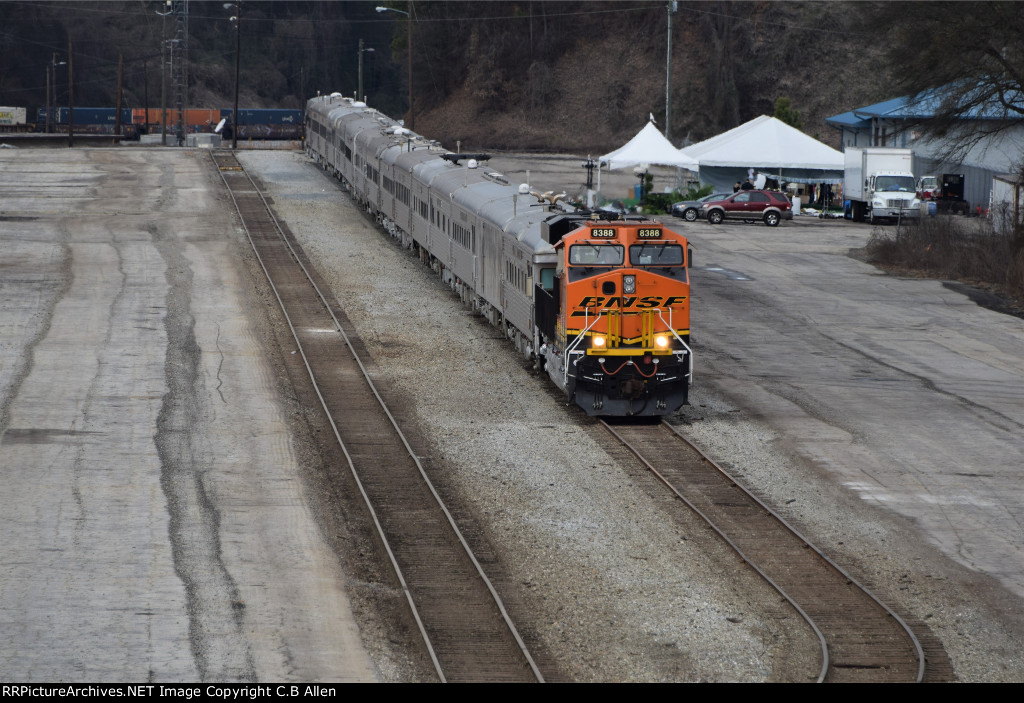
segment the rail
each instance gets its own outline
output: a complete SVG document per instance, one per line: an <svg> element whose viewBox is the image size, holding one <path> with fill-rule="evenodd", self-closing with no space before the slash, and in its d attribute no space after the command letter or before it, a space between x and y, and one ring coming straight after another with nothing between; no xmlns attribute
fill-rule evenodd
<svg viewBox="0 0 1024 703"><path fill-rule="evenodd" d="M652 427L614 427L603 421L604 427L651 471L673 494L707 523L739 556L801 615L819 641L822 662L816 681L889 681L922 682L925 674L925 655L920 641L905 621L764 503L736 482L731 476L668 423ZM688 457L679 452L679 441L684 443ZM772 562L773 549L777 551L779 563ZM836 646L842 651L838 657L831 652ZM804 556L808 551L815 556L810 559Z"/></svg>
<svg viewBox="0 0 1024 703"><path fill-rule="evenodd" d="M227 174L243 174L247 182L245 195L256 194L268 219L330 318L357 366L363 379L408 455L456 539L484 585L535 681L544 682L544 677L511 619L503 602L428 476L420 460L379 391L350 337L337 317L328 299L303 261L304 257L287 237L263 194L251 177L238 163L233 154L226 152L212 155L237 210L251 246L283 313L335 438L344 455L404 594L435 670L442 682L449 680L428 630L437 630L436 624L426 623L417 604L414 592L405 575L380 517L356 467L356 463L325 396L300 334L289 313L289 309L265 261Z"/></svg>

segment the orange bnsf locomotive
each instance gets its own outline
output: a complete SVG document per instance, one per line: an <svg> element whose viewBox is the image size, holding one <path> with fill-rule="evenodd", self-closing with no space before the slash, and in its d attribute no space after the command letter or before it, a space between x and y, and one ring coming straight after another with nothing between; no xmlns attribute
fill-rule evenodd
<svg viewBox="0 0 1024 703"><path fill-rule="evenodd" d="M689 252L686 239L655 221L639 219L603 220L596 213L589 220L576 216L557 217L546 223L559 258L550 290L538 290L536 296L537 325L545 341L538 350L550 378L567 393L571 401L591 415L632 416L663 415L675 411L687 402L692 360L689 344ZM559 237L559 230L570 230Z"/></svg>
<svg viewBox="0 0 1024 703"><path fill-rule="evenodd" d="M392 236L417 253L464 301L505 334L523 355L533 360L575 404L593 416L653 416L669 414L687 402L693 358L689 345L689 255L686 238L651 220L577 212L552 193L539 193L481 165L488 155L453 154L361 102L334 94L308 100L306 114L306 149L310 157L339 179L355 200Z"/></svg>

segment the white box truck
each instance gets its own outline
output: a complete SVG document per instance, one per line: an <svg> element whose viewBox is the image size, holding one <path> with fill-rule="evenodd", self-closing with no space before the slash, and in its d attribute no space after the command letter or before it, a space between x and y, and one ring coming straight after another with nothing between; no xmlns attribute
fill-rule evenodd
<svg viewBox="0 0 1024 703"><path fill-rule="evenodd" d="M856 147L848 146L845 151L844 200L849 201L849 213L854 222L867 220L873 223L882 220L918 219L921 213L920 202L916 194L916 184L912 169L912 150L903 148L881 147Z"/></svg>

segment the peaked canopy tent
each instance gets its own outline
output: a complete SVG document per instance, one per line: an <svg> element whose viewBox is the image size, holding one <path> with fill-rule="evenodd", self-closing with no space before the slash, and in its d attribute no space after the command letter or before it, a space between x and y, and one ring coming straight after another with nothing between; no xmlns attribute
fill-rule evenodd
<svg viewBox="0 0 1024 703"><path fill-rule="evenodd" d="M650 164L680 167L696 171L698 165L696 160L685 155L673 146L656 127L653 122L648 122L641 131L622 147L599 158L610 169L626 168L642 164Z"/></svg>
<svg viewBox="0 0 1024 703"><path fill-rule="evenodd" d="M843 154L773 117L760 116L740 126L704 141L685 148L682 153L698 162L701 183L713 185L716 190L731 190L736 181L744 181L750 169L785 182L839 184L843 181L844 161Z"/></svg>
<svg viewBox="0 0 1024 703"><path fill-rule="evenodd" d="M622 169L640 165L654 165L674 167L697 171L698 163L674 147L657 128L651 120L628 142L620 148L600 157L599 164L597 190L601 192L601 170L606 166L610 169Z"/></svg>

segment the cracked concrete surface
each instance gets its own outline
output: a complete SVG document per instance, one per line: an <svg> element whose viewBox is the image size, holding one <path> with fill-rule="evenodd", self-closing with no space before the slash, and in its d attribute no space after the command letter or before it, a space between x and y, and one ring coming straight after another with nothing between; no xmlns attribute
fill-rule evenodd
<svg viewBox="0 0 1024 703"><path fill-rule="evenodd" d="M0 321L0 481L0 676L7 681L133 681L374 680L376 676L350 614L342 570L309 511L274 371L268 361L266 314L240 261L244 245L205 153L180 150L5 150L0 156Z"/></svg>

